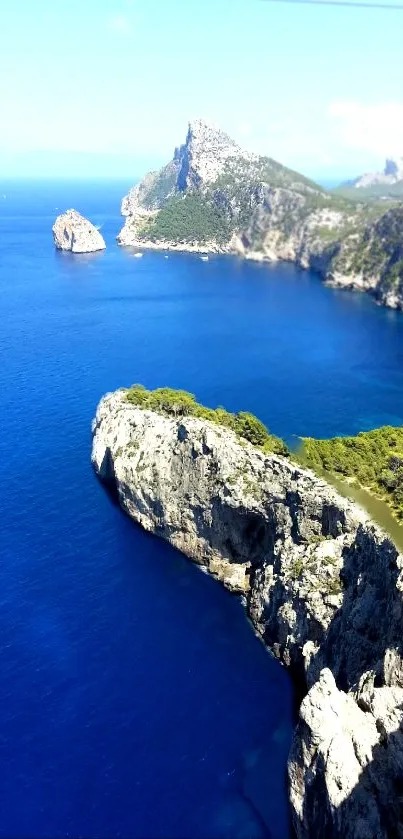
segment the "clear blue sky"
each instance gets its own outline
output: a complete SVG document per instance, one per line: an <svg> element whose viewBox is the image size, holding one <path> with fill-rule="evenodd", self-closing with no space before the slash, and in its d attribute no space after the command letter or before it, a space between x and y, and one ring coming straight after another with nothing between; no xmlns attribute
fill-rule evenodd
<svg viewBox="0 0 403 839"><path fill-rule="evenodd" d="M312 176L348 176L381 166L385 154L403 152L403 12L273 4L262 0L29 0L16 0L2 4L0 35L0 65L2 125L0 140L0 173L39 173L48 166L49 173L137 174L170 158L175 145L183 141L189 117L202 116L222 126L245 146L267 154Z"/></svg>

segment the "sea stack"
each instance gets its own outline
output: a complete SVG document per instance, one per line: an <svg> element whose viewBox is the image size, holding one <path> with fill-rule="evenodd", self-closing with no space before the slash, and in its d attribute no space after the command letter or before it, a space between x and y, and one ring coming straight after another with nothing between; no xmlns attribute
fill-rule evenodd
<svg viewBox="0 0 403 839"><path fill-rule="evenodd" d="M105 242L102 236L95 226L87 219L74 209L70 209L58 216L52 228L55 245L57 249L70 251L74 253L88 253L98 251L106 248Z"/></svg>

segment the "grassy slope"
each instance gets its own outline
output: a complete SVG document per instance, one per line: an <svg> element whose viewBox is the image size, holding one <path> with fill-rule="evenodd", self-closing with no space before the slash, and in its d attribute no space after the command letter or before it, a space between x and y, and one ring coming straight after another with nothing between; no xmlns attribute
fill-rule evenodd
<svg viewBox="0 0 403 839"><path fill-rule="evenodd" d="M314 210L329 207L336 210L355 211L355 205L341 196L329 194L323 188L301 175L268 158L261 158L253 162L241 158L227 163L221 175L203 191L191 191L184 193L169 194L172 189L172 178L166 178L166 169L162 170L146 199L145 206L157 195L160 202L166 187L168 196L158 213L138 230L139 240L188 242L195 241L202 243L215 240L220 244L228 242L233 232L248 227L255 205L254 191L264 183L273 188L283 188L297 192L304 197L304 205L300 215L305 216Z"/></svg>
<svg viewBox="0 0 403 839"><path fill-rule="evenodd" d="M146 222L138 234L139 239L145 240L158 241L190 242L195 241L203 243L213 240L221 243L228 240L230 233L230 229L225 214L210 201L199 193L194 192L184 195L176 195L168 198L162 209L151 219Z"/></svg>

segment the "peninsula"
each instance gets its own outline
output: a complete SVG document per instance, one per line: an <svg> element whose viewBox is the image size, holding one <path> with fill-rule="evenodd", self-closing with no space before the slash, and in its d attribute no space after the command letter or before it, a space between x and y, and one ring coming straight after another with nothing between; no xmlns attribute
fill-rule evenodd
<svg viewBox="0 0 403 839"><path fill-rule="evenodd" d="M123 198L121 210L126 220L117 240L121 245L148 248L236 254L249 259L270 261L285 260L317 271L327 284L370 292L378 302L393 308L403 309L403 204L351 200L335 192L329 192L312 181L269 158L243 150L226 133L198 119L190 123L185 143L176 149L172 160L159 171L149 173Z"/></svg>
<svg viewBox="0 0 403 839"><path fill-rule="evenodd" d="M172 544L242 598L255 630L275 656L290 668L300 692L304 693L289 759L289 792L295 830L299 839L403 839L401 767L403 763L403 557L360 508L343 497L311 471L294 462L286 447L253 416L203 408L189 394L162 389L152 392L135 386L106 395L100 402L93 425L92 463L99 478L113 488L124 511L143 527Z"/></svg>

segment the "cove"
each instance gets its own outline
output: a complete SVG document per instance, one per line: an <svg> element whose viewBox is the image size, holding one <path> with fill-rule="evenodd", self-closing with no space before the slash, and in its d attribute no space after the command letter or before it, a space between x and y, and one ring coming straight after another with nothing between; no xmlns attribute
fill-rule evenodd
<svg viewBox="0 0 403 839"><path fill-rule="evenodd" d="M191 390L203 403L256 413L274 433L292 442L296 436L331 436L403 421L403 317L380 308L364 295L327 290L314 275L287 265L266 266L217 256L206 263L192 255L146 253L141 260L116 246L113 239L120 227L119 200L130 184L16 184L3 185L0 218L2 317L0 322L1 454L1 635L2 690L0 694L2 835L162 837L289 837L284 768L292 730L292 689L286 672L269 657L248 626L240 603L167 546L136 529L98 485L90 467L90 421L102 393L139 380L149 387L165 385ZM83 257L54 253L50 229L58 210L74 206L101 227L108 246L104 253Z"/></svg>

